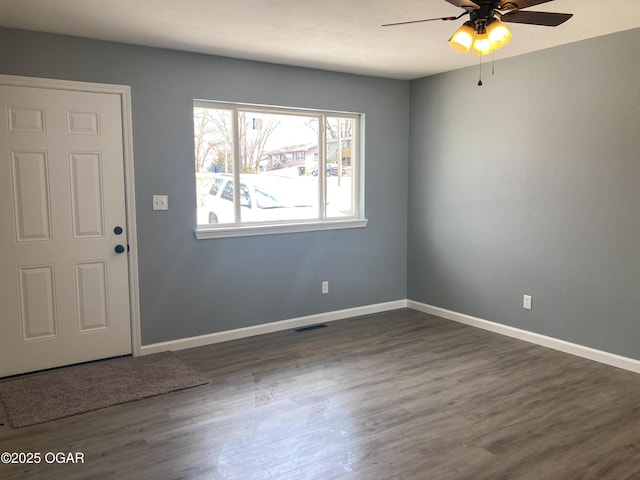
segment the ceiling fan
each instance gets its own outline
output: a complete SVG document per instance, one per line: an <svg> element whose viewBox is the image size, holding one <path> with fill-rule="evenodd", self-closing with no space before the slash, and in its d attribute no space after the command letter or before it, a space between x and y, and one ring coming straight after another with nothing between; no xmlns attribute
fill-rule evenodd
<svg viewBox="0 0 640 480"><path fill-rule="evenodd" d="M486 55L506 45L512 38L511 33L504 23L519 23L554 27L560 25L570 19L574 14L531 11L522 11L532 6L549 2L553 0L444 0L464 10L459 16L440 17L409 21L384 24L381 27L395 26L440 20L445 21L455 21L469 14L469 19L455 32L449 41L450 45L459 52L466 53L471 50L478 55Z"/></svg>

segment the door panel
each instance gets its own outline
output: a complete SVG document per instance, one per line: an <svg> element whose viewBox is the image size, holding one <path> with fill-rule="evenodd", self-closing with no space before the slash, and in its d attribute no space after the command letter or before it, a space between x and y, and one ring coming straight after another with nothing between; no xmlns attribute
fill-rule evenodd
<svg viewBox="0 0 640 480"><path fill-rule="evenodd" d="M57 334L57 321L55 309L54 265L35 267L19 267L19 293L22 330L22 341L26 342L48 338L55 338Z"/></svg>
<svg viewBox="0 0 640 480"><path fill-rule="evenodd" d="M109 328L109 320L107 298L107 282L106 261L95 261L76 264L76 293L79 328L79 332L89 332Z"/></svg>
<svg viewBox="0 0 640 480"><path fill-rule="evenodd" d="M9 375L131 353L131 332L127 253L117 254L113 248L118 244L127 245L121 104L119 95L28 87L0 86L0 309L0 376ZM123 228L122 235L113 233L116 226Z"/></svg>
<svg viewBox="0 0 640 480"><path fill-rule="evenodd" d="M16 238L19 243L33 241L51 240L51 233L48 162L46 151L11 151L11 175L13 182L14 216L16 231Z"/></svg>
<svg viewBox="0 0 640 480"><path fill-rule="evenodd" d="M76 239L81 238L104 237L104 225L103 196L102 159L100 153L79 153L71 152L69 158L70 162L73 232Z"/></svg>

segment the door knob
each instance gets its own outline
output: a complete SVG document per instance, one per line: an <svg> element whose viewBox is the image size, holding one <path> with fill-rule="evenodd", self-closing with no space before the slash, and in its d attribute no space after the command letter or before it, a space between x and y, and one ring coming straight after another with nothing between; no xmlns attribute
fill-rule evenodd
<svg viewBox="0 0 640 480"><path fill-rule="evenodd" d="M123 232L123 231L122 227L118 226L117 225L114 229L114 233L117 235L121 235Z"/></svg>
<svg viewBox="0 0 640 480"><path fill-rule="evenodd" d="M124 246L119 244L120 245L116 245L115 249L114 249L116 253L121 254L125 251L125 247Z"/></svg>

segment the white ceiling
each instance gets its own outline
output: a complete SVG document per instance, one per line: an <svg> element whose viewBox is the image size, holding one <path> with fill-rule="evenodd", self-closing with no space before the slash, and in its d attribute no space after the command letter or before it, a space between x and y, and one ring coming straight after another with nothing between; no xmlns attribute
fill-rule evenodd
<svg viewBox="0 0 640 480"><path fill-rule="evenodd" d="M402 79L412 79L477 64L478 58L470 54L461 54L449 48L447 40L462 22L434 22L382 28L383 23L456 15L462 11L444 0L37 0L0 0L0 25L10 27L247 59ZM556 0L528 10L574 13L574 18L556 28L514 24L509 25L514 37L511 43L496 53L496 60L640 26L640 0Z"/></svg>

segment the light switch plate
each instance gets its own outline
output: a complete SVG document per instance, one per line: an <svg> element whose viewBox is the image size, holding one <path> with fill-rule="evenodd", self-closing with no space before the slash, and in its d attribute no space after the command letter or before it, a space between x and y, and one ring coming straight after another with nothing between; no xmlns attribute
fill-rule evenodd
<svg viewBox="0 0 640 480"><path fill-rule="evenodd" d="M168 210L168 195L153 195L153 210Z"/></svg>

